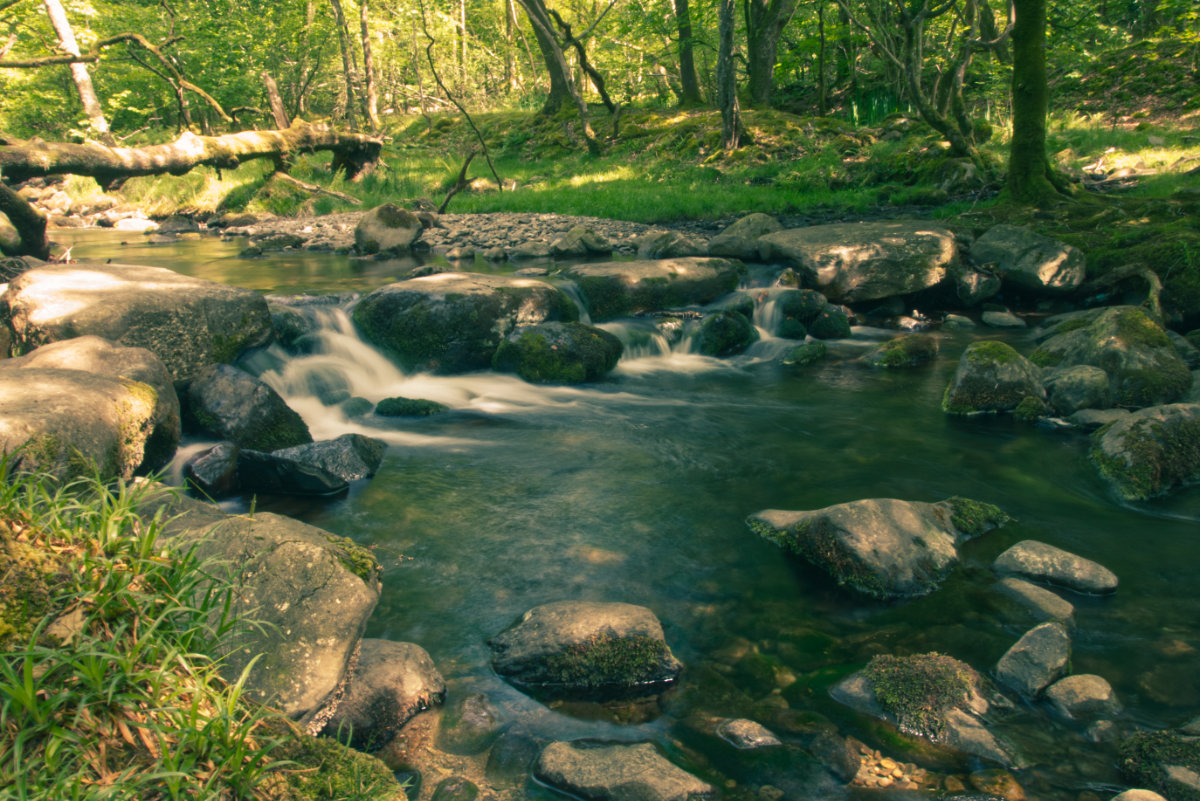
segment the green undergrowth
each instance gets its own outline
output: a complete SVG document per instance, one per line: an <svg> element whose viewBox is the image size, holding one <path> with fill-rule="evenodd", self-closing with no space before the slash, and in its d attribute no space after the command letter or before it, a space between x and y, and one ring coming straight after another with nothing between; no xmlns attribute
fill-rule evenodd
<svg viewBox="0 0 1200 801"><path fill-rule="evenodd" d="M0 619L0 796L15 799L267 799L293 801L318 798L363 799L399 798L400 788L381 765L358 765L353 754L330 755L322 744L313 744L282 714L242 698L245 674L232 683L221 677L219 662L211 657L237 622L230 615L230 589L192 552L162 537L162 518L145 519L137 512L155 490L149 484L108 486L91 477L63 485L45 477L14 471L11 456L0 461ZM336 796L308 788L337 784Z"/></svg>

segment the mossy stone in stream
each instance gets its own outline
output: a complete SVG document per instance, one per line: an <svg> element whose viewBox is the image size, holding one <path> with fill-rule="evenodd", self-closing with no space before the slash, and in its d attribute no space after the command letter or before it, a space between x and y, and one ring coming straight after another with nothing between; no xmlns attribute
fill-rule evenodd
<svg viewBox="0 0 1200 801"><path fill-rule="evenodd" d="M985 340L972 343L961 356L957 370L944 395L942 407L947 414L974 414L984 412L1013 411L1026 397L1043 398L1045 394L1038 367L1015 351L1012 347L1002 342Z"/></svg>
<svg viewBox="0 0 1200 801"><path fill-rule="evenodd" d="M959 660L934 652L924 654L902 657L887 654L874 657L863 671L873 690L880 707L897 722L902 730L936 740L945 730L947 713L966 702L978 682L977 675L972 668Z"/></svg>
<svg viewBox="0 0 1200 801"><path fill-rule="evenodd" d="M827 354L827 346L822 342L816 341L803 344L792 349L783 359L783 364L794 367L805 367L825 359Z"/></svg>
<svg viewBox="0 0 1200 801"><path fill-rule="evenodd" d="M931 361L936 358L938 351L937 339L927 334L914 333L899 336L884 343L873 349L862 357L863 362L872 367L890 369L914 367Z"/></svg>
<svg viewBox="0 0 1200 801"><path fill-rule="evenodd" d="M393 417L424 417L438 414L447 411L449 407L438 402L425 399L413 399L400 397L382 399L375 407L374 411L378 416Z"/></svg>
<svg viewBox="0 0 1200 801"><path fill-rule="evenodd" d="M1200 793L1194 783L1179 780L1172 775L1187 772L1194 776L1200 772L1200 738L1193 737L1167 731L1137 732L1124 741L1120 748L1118 765L1123 778L1134 786L1149 788L1160 792L1172 801L1200 801Z"/></svg>
<svg viewBox="0 0 1200 801"><path fill-rule="evenodd" d="M499 346L492 360L492 368L501 372L514 372L523 379L532 383L576 384L601 379L616 367L624 348L620 340L610 332L576 322L561 323L553 322L517 328Z"/></svg>
<svg viewBox="0 0 1200 801"><path fill-rule="evenodd" d="M742 352L758 339L758 333L748 318L736 311L722 311L708 317L704 320L696 340L696 347L701 354L709 356L720 357L735 355Z"/></svg>

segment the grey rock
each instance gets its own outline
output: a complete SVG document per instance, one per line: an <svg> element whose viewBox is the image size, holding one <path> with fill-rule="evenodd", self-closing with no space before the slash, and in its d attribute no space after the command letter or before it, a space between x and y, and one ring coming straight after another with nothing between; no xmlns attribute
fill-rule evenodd
<svg viewBox="0 0 1200 801"><path fill-rule="evenodd" d="M551 244L545 241L531 240L520 244L512 246L507 252L507 256L510 261L516 261L528 259L548 259L552 254Z"/></svg>
<svg viewBox="0 0 1200 801"><path fill-rule="evenodd" d="M1198 348L1184 336L1174 331L1167 330L1167 334L1174 348L1189 370L1194 371L1200 368L1200 348Z"/></svg>
<svg viewBox="0 0 1200 801"><path fill-rule="evenodd" d="M571 279L579 286L593 321L602 321L624 316L636 311L658 311L696 304L708 303L734 290L743 267L738 262L717 258L678 258L658 260L646 260L575 265L564 270L564 277Z"/></svg>
<svg viewBox="0 0 1200 801"><path fill-rule="evenodd" d="M759 241L764 260L781 260L804 273L812 284L835 303L854 303L913 293L933 287L945 280L951 267L958 263L958 250L954 236L949 230L925 223L901 222L846 223L785 230L763 236Z"/></svg>
<svg viewBox="0 0 1200 801"><path fill-rule="evenodd" d="M1021 318L1009 311L998 311L990 310L982 312L981 319L984 324L989 327L996 328L1015 329L1027 327L1027 323Z"/></svg>
<svg viewBox="0 0 1200 801"><path fill-rule="evenodd" d="M707 243L687 236L675 231L649 232L634 241L639 259L672 259L704 256L708 251Z"/></svg>
<svg viewBox="0 0 1200 801"><path fill-rule="evenodd" d="M377 346L409 370L428 370L445 374L489 368L497 347L517 326L556 321L574 321L579 316L576 307L562 291L538 279L449 272L407 280L379 288L362 299L353 309L353 319L364 339Z"/></svg>
<svg viewBox="0 0 1200 801"><path fill-rule="evenodd" d="M1168 801L1164 797L1157 793L1150 790L1140 789L1128 789L1112 797L1111 801Z"/></svg>
<svg viewBox="0 0 1200 801"><path fill-rule="evenodd" d="M709 242L708 251L710 255L735 258L747 261L753 261L759 259L759 246L758 239L764 235L780 231L783 227L774 217L761 213L753 213L741 218L726 228Z"/></svg>
<svg viewBox="0 0 1200 801"><path fill-rule="evenodd" d="M307 426L296 412L290 408L272 388L248 373L230 365L214 364L199 370L186 392L186 415L191 424L219 439L232 441L241 447L267 452L313 442Z"/></svg>
<svg viewBox="0 0 1200 801"><path fill-rule="evenodd" d="M1042 376L1049 403L1059 414L1070 415L1083 409L1105 409L1112 405L1112 394L1108 374L1101 369L1091 365L1076 365L1069 367L1048 371Z"/></svg>
<svg viewBox="0 0 1200 801"><path fill-rule="evenodd" d="M320 497L335 495L346 491L348 487L347 481L311 464L246 448L239 451L237 459L238 486L243 492Z"/></svg>
<svg viewBox="0 0 1200 801"><path fill-rule="evenodd" d="M1033 699L1065 673L1070 657L1070 639L1063 625L1057 622L1046 622L1030 630L1001 657L995 668L996 677L1003 684L1029 699Z"/></svg>
<svg viewBox="0 0 1200 801"><path fill-rule="evenodd" d="M739 749L748 750L778 746L782 744L780 739L763 725L754 721L745 719L726 719L718 722L715 732L720 738Z"/></svg>
<svg viewBox="0 0 1200 801"><path fill-rule="evenodd" d="M45 265L27 271L13 280L0 300L0 314L9 317L16 353L25 353L42 344L92 334L127 347L142 347L157 355L175 381L189 379L208 363L233 361L244 350L269 344L273 331L265 298L256 292L185 276L162 268L115 264L80 263Z"/></svg>
<svg viewBox="0 0 1200 801"><path fill-rule="evenodd" d="M1107 594L1117 591L1118 577L1103 566L1072 553L1035 540L1024 540L1012 546L997 557L993 564L993 569L1000 573L1012 573L1034 581L1043 581L1087 594Z"/></svg>
<svg viewBox="0 0 1200 801"><path fill-rule="evenodd" d="M534 738L523 732L509 730L500 735L489 752L484 774L494 786L510 787L523 785L531 771L535 761L540 755L541 747Z"/></svg>
<svg viewBox="0 0 1200 801"><path fill-rule="evenodd" d="M502 372L514 372L526 381L533 383L577 384L601 379L616 367L624 348L619 338L607 331L577 322L548 322L535 325L518 327L499 345L492 360L492 369Z"/></svg>
<svg viewBox="0 0 1200 801"><path fill-rule="evenodd" d="M536 776L551 786L570 795L592 801L691 801L716 797L716 789L664 759L651 744L610 745L564 742L555 742L545 747L536 766Z"/></svg>
<svg viewBox="0 0 1200 801"><path fill-rule="evenodd" d="M1074 606L1056 594L1022 579L1007 576L998 582L997 587L1001 592L1017 601L1041 621L1057 621L1069 625L1073 622Z"/></svg>
<svg viewBox="0 0 1200 801"><path fill-rule="evenodd" d="M462 777L452 776L440 781L432 794L430 801L474 801L480 791L474 783Z"/></svg>
<svg viewBox="0 0 1200 801"><path fill-rule="evenodd" d="M1060 679L1045 689L1045 697L1060 715L1071 720L1090 720L1111 718L1121 713L1122 707L1108 681L1098 675L1090 674L1075 674Z"/></svg>
<svg viewBox="0 0 1200 801"><path fill-rule="evenodd" d="M537 687L564 694L583 695L656 689L674 682L682 667L666 644L660 622L649 609L631 604L563 601L538 606L525 613L513 626L491 639L492 664L497 673L516 684Z"/></svg>
<svg viewBox="0 0 1200 801"><path fill-rule="evenodd" d="M342 435L332 440L326 440L274 451L273 455L316 467L345 481L352 481L373 476L382 462L387 445L384 440L351 433Z"/></svg>
<svg viewBox="0 0 1200 801"><path fill-rule="evenodd" d="M388 202L364 214L354 231L355 248L361 254L394 253L407 251L420 236L424 228L422 222L416 214Z"/></svg>
<svg viewBox="0 0 1200 801"><path fill-rule="evenodd" d="M1193 484L1200 480L1200 404L1179 403L1141 409L1093 435L1091 461L1122 497L1131 500L1140 500L1163 494L1176 486Z"/></svg>
<svg viewBox="0 0 1200 801"><path fill-rule="evenodd" d="M214 500L228 497L239 490L237 469L240 449L234 442L222 442L188 459L183 468L183 475L186 483L208 498Z"/></svg>
<svg viewBox="0 0 1200 801"><path fill-rule="evenodd" d="M1127 409L1082 409L1068 416L1067 421L1076 427L1088 430L1095 430L1133 414Z"/></svg>
<svg viewBox="0 0 1200 801"><path fill-rule="evenodd" d="M988 230L971 245L970 258L976 265L993 267L1005 283L1022 289L1050 294L1060 294L1072 292L1082 284L1086 273L1086 260L1083 253L1072 246L1049 238L1025 228L1011 225L997 225Z"/></svg>
<svg viewBox="0 0 1200 801"><path fill-rule="evenodd" d="M401 727L418 713L442 703L446 693L445 682L426 650L415 644L367 638L361 641L356 668L334 713L325 725L323 733L337 738L355 749L373 751L389 743Z"/></svg>
<svg viewBox="0 0 1200 801"><path fill-rule="evenodd" d="M970 329L977 327L975 322L969 318L961 315L953 314L947 314L943 322L943 327L953 330Z"/></svg>
<svg viewBox="0 0 1200 801"><path fill-rule="evenodd" d="M568 256L582 256L611 253L612 245L607 239L594 231L591 227L578 224L550 243L551 254L557 257Z"/></svg>
<svg viewBox="0 0 1200 801"><path fill-rule="evenodd" d="M942 402L943 410L950 414L969 414L1013 411L1027 397L1044 400L1045 392L1038 367L1006 344L994 341L985 340L971 343L964 352Z"/></svg>
<svg viewBox="0 0 1200 801"><path fill-rule="evenodd" d="M954 282L956 294L959 300L968 307L973 307L994 296L999 292L1002 286L1002 280L994 273L973 269L961 263L949 271Z"/></svg>
<svg viewBox="0 0 1200 801"><path fill-rule="evenodd" d="M458 755L472 755L482 753L497 739L506 724L500 711L485 694L473 693L461 699L446 709L443 715L437 741L439 750Z"/></svg>

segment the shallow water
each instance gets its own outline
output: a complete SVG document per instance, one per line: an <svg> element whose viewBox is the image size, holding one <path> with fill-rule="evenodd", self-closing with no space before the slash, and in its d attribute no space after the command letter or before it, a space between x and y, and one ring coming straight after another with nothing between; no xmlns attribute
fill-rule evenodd
<svg viewBox="0 0 1200 801"><path fill-rule="evenodd" d="M1150 727L1176 726L1200 713L1200 584L1194 580L1200 545L1200 487L1136 506L1118 502L1087 462L1087 437L1017 424L1006 418L955 419L940 412L941 395L971 334L938 334L943 355L933 366L909 371L872 371L842 360L795 372L751 357L724 361L644 347L623 361L608 381L584 388L545 388L490 373L453 377L405 376L332 320L325 353L299 359L267 358L254 362L307 420L317 439L355 430L386 438L391 445L379 474L332 502L260 499L257 506L286 512L373 548L385 567L383 595L367 635L418 643L429 651L455 694L482 690L537 736L654 739L700 773L713 767L748 787L771 782L793 797L828 797L837 790L809 785L801 767L766 766L693 729L687 719L702 715L757 718L782 707L825 714L847 733L881 746L871 723L828 700L826 686L876 654L941 651L986 671L1031 624L994 592L990 563L1003 549L1024 538L1043 540L1105 564L1121 577L1118 594L1102 599L1063 594L1077 607L1071 670L1106 677L1126 707L1123 722ZM1020 521L965 545L962 564L938 593L902 604L865 601L833 585L824 575L751 534L743 519L763 508L808 509L869 497L936 501L956 494L995 503ZM568 598L648 605L663 622L670 645L689 669L658 707L633 711L542 704L511 688L491 672L486 641L534 605ZM208 239L171 245L116 247L111 239L74 233L77 257L152 264L272 292L365 290L388 281L387 271L351 274L346 257L313 254L269 260L235 260L239 245ZM1053 722L1041 708L1021 707L998 719L1030 763L1019 779L1038 798L1064 798L1117 783L1112 746L1088 743L1080 729ZM437 399L456 410L442 417L371 424L349 421L308 393L311 372L335 373L372 402L391 395ZM1026 351L1023 334L1000 335ZM770 356L771 342L751 352Z"/></svg>

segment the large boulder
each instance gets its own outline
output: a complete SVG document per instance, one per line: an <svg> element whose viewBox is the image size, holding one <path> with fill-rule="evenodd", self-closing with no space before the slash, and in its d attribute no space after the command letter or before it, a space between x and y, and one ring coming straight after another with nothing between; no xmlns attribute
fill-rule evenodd
<svg viewBox="0 0 1200 801"><path fill-rule="evenodd" d="M609 695L659 689L674 682L682 667L666 643L660 622L648 608L623 603L577 602L565 601L546 604L529 610L511 627L490 640L493 667L499 674L515 684L567 695Z"/></svg>
<svg viewBox="0 0 1200 801"><path fill-rule="evenodd" d="M1176 486L1200 482L1200 403L1180 403L1142 409L1118 420L1096 432L1090 454L1091 460L1100 472L1124 498L1131 500L1140 500L1162 494Z"/></svg>
<svg viewBox="0 0 1200 801"><path fill-rule="evenodd" d="M26 355L0 363L4 368L19 367L25 368L79 370L99 375L126 379L151 386L155 393L155 407L152 423L153 431L143 447L144 452L142 464L147 469L156 469L165 465L173 458L181 434L180 405L171 377L160 359L147 349L123 347L102 338L90 335L44 345Z"/></svg>
<svg viewBox="0 0 1200 801"><path fill-rule="evenodd" d="M745 261L753 261L759 259L759 237L782 230L782 225L774 218L764 213L753 213L739 219L726 228L709 242L708 251L710 255L735 258Z"/></svg>
<svg viewBox="0 0 1200 801"><path fill-rule="evenodd" d="M169 438L155 433L160 396L150 385L128 379L66 369L4 367L0 369L0 397L4 398L3 413L0 417L0 452L9 453L22 449L16 464L20 469L46 473L64 479L90 475L96 470L102 479L130 478L140 470L147 470L147 444ZM151 461L161 465L158 454Z"/></svg>
<svg viewBox="0 0 1200 801"><path fill-rule="evenodd" d="M875 598L919 597L935 590L958 560L957 544L1008 521L1008 516L994 506L960 498L952 498L936 504L888 499L866 499L810 511L765 510L748 517L747 524L754 532L825 571L840 584Z"/></svg>
<svg viewBox="0 0 1200 801"><path fill-rule="evenodd" d="M45 265L27 271L14 279L0 298L0 317L6 318L13 333L13 351L22 354L46 343L92 334L124 346L144 348L157 355L175 381L190 379L203 367L214 362L230 362L246 349L269 344L274 334L265 298L256 292L185 276L163 268L115 264L82 263Z"/></svg>
<svg viewBox="0 0 1200 801"><path fill-rule="evenodd" d="M657 311L695 304L708 303L734 290L743 267L739 262L718 258L678 258L672 259L615 262L575 265L564 271L564 276L574 281L580 289L592 319L602 321L627 315L636 311Z"/></svg>
<svg viewBox="0 0 1200 801"><path fill-rule="evenodd" d="M1083 409L1104 409L1112 406L1112 392L1108 375L1101 368L1081 364L1048 371L1044 374L1043 381L1047 394L1047 399L1050 404L1059 414L1067 416Z"/></svg>
<svg viewBox="0 0 1200 801"><path fill-rule="evenodd" d="M615 368L624 347L619 338L607 331L577 322L549 322L536 325L518 327L498 346L492 361L492 368L501 372L513 372L530 383L552 383L575 384L601 379Z"/></svg>
<svg viewBox="0 0 1200 801"><path fill-rule="evenodd" d="M238 489L244 492L311 497L325 497L339 494L349 489L347 481L317 466L274 454L243 448L238 453L236 467Z"/></svg>
<svg viewBox="0 0 1200 801"><path fill-rule="evenodd" d="M611 744L580 742L553 742L544 749L537 763L535 774L538 779L572 797L595 801L697 801L718 796L715 788L674 765L659 754L651 743Z"/></svg>
<svg viewBox="0 0 1200 801"><path fill-rule="evenodd" d="M994 226L973 242L970 249L970 258L976 265L989 267L999 274L1005 284L1016 288L1048 294L1066 294L1078 289L1086 276L1086 260L1084 254L1073 246L1054 240L1023 227L1002 224Z"/></svg>
<svg viewBox="0 0 1200 801"><path fill-rule="evenodd" d="M827 298L814 290L806 289L785 289L772 292L767 302L770 307L766 316L774 329L770 333L786 338L795 339L804 339L809 332L809 328L829 307Z"/></svg>
<svg viewBox="0 0 1200 801"><path fill-rule="evenodd" d="M352 481L373 476L382 462L387 446L386 441L350 432L333 439L276 450L273 455L316 467L345 481Z"/></svg>
<svg viewBox="0 0 1200 801"><path fill-rule="evenodd" d="M993 563L993 569L1002 574L1015 574L1031 580L1045 582L1087 594L1107 594L1117 591L1118 577L1102 565L1051 545L1035 540L1025 540L1015 544L999 555Z"/></svg>
<svg viewBox="0 0 1200 801"><path fill-rule="evenodd" d="M927 653L908 656L878 655L864 669L851 674L831 688L830 693L834 699L860 712L889 722L908 734L946 745L967 754L1011 767L1018 761L1012 746L991 732L984 721L992 706L985 696L984 680L976 671L964 662L939 653Z"/></svg>
<svg viewBox="0 0 1200 801"><path fill-rule="evenodd" d="M420 712L442 703L446 694L446 684L426 650L415 644L367 638L362 640L355 669L333 715L326 723L323 733L335 737L356 749L372 751L385 746L406 722Z"/></svg>
<svg viewBox="0 0 1200 801"><path fill-rule="evenodd" d="M971 343L961 357L956 371L943 397L942 408L949 414L975 414L989 412L1014 411L1027 396L1043 401L1045 394L1039 368L1008 345L999 341L984 340Z"/></svg>
<svg viewBox="0 0 1200 801"><path fill-rule="evenodd" d="M268 385L246 372L227 364L212 364L200 370L187 389L185 410L188 423L218 439L230 441L243 448L267 452L312 442L312 437L302 418Z"/></svg>
<svg viewBox="0 0 1200 801"><path fill-rule="evenodd" d="M423 225L417 214L390 203L386 203L365 213L354 230L355 248L361 254L392 253L408 251L422 233Z"/></svg>
<svg viewBox="0 0 1200 801"><path fill-rule="evenodd" d="M876 222L872 223L844 223L785 230L762 236L759 241L763 259L784 261L803 273L807 283L812 284L835 303L855 303L914 293L931 288L947 278L948 270L958 263L958 248L953 232L936 225L912 222Z"/></svg>
<svg viewBox="0 0 1200 801"><path fill-rule="evenodd" d="M995 666L995 675L998 681L1028 699L1033 699L1065 673L1070 659L1070 639L1064 626L1058 622L1046 622L1025 633L1000 659Z"/></svg>
<svg viewBox="0 0 1200 801"><path fill-rule="evenodd" d="M214 506L180 497L142 510L147 516L161 510L168 519L166 534L195 544L198 558L210 561L213 570L226 571L233 585L231 619L237 622L222 654L221 671L234 681L249 667L246 688L252 697L270 703L294 718L322 723L321 715L347 680L347 671L380 593L380 566L370 552L347 539L280 515L259 512L252 516L226 516Z"/></svg>
<svg viewBox="0 0 1200 801"><path fill-rule="evenodd" d="M554 321L575 321L579 313L569 298L557 288L537 279L449 272L409 279L377 289L361 300L353 309L353 318L364 339L385 351L407 370L426 370L446 374L489 368L497 348L516 327Z"/></svg>
<svg viewBox="0 0 1200 801"><path fill-rule="evenodd" d="M1049 337L1029 356L1033 362L1042 367L1064 368L1075 365L1089 365L1103 369L1108 376L1114 405L1140 407L1169 403L1181 398L1188 390L1192 381L1191 374L1163 328L1138 307L1122 306L1095 310L1070 316L1049 331Z"/></svg>

